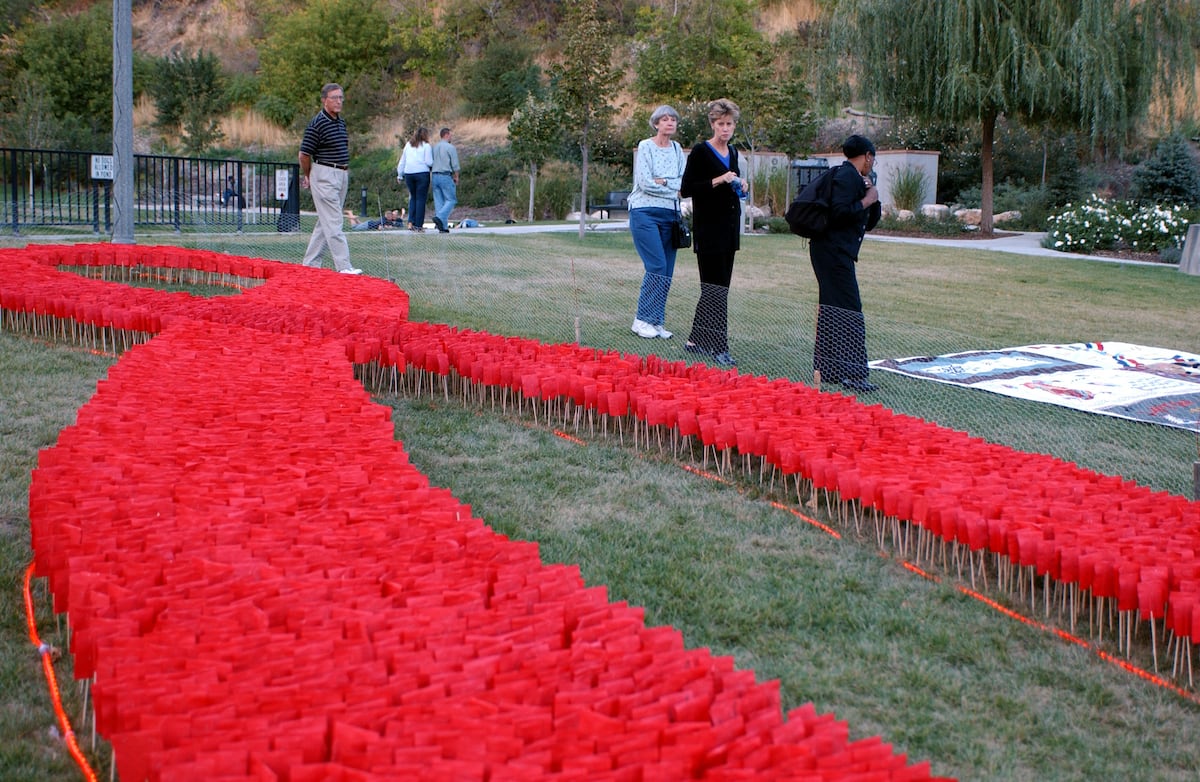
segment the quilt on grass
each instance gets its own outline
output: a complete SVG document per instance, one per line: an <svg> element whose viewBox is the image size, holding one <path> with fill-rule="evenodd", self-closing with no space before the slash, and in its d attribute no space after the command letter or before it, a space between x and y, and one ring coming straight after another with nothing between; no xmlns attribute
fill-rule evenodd
<svg viewBox="0 0 1200 782"><path fill-rule="evenodd" d="M1064 406L1088 412L1153 423L1200 432L1200 355L1175 350L1118 342L1085 342L1068 344L1046 344L928 356L887 359L872 362L871 367L913 377L989 391L1003 395Z"/></svg>

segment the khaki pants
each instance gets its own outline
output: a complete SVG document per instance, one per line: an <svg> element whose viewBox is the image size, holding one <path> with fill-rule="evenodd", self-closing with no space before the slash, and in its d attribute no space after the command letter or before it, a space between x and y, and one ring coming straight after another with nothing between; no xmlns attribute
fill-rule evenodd
<svg viewBox="0 0 1200 782"><path fill-rule="evenodd" d="M328 248L335 267L339 271L351 268L348 245L343 229L344 216L342 210L348 190L348 172L332 167L314 163L310 169L309 184L317 215L317 222L303 259L304 266L320 266L322 253Z"/></svg>

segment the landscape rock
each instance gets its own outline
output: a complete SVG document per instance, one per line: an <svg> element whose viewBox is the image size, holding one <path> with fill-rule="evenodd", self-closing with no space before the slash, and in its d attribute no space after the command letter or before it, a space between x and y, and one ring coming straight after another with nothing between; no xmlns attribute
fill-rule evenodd
<svg viewBox="0 0 1200 782"><path fill-rule="evenodd" d="M980 225L982 217L982 211L979 209L961 209L954 212L954 216L961 222L967 225L972 225L976 226Z"/></svg>

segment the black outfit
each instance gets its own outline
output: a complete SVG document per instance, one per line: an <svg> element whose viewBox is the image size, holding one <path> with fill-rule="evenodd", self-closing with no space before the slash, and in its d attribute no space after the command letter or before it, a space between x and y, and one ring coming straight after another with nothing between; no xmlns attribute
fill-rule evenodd
<svg viewBox="0 0 1200 782"><path fill-rule="evenodd" d="M727 302L735 255L740 246L741 205L739 195L730 183L722 183L714 187L712 180L730 170L740 177L737 150L730 145L728 166L706 141L695 146L689 154L683 175L680 195L692 198L692 219L693 249L697 257L701 288L689 340L705 352L715 355L728 353L727 330Z"/></svg>
<svg viewBox="0 0 1200 782"><path fill-rule="evenodd" d="M829 230L824 236L810 240L809 249L811 263L819 285L819 307L812 368L821 373L823 382L865 381L869 372L865 344L865 325L855 267L865 232L874 228L881 218L881 205L877 202L867 209L861 205L867 191L862 176L850 162L844 162L833 174Z"/></svg>

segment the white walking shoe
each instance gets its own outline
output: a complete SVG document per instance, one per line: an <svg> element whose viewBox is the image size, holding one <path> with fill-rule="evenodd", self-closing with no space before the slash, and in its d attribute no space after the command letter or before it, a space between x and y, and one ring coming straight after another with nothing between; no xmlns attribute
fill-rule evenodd
<svg viewBox="0 0 1200 782"><path fill-rule="evenodd" d="M658 338L665 339L670 339L673 337L673 333L667 330L661 325L654 325Z"/></svg>
<svg viewBox="0 0 1200 782"><path fill-rule="evenodd" d="M360 269L351 267L351 268L339 270L339 273L343 274L356 275L360 275L364 272Z"/></svg>
<svg viewBox="0 0 1200 782"><path fill-rule="evenodd" d="M653 339L659 337L659 331L655 326L639 319L634 319L631 329L634 334L642 338L649 339Z"/></svg>

